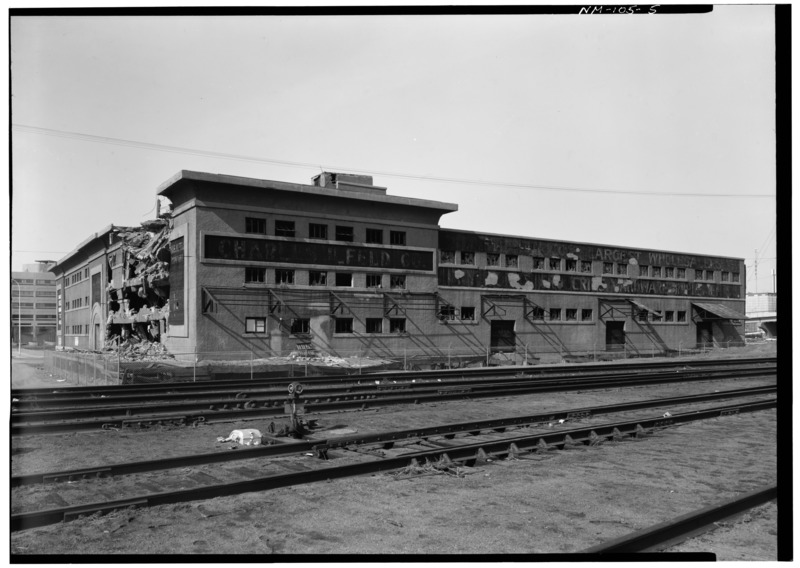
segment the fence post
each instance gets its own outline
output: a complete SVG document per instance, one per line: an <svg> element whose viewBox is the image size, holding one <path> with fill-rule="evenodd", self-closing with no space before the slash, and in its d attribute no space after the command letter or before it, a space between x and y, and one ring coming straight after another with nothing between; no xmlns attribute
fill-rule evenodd
<svg viewBox="0 0 800 568"><path fill-rule="evenodd" d="M250 376L251 382L253 379L253 361L254 357L252 349L250 352L251 357L250 358Z"/></svg>
<svg viewBox="0 0 800 568"><path fill-rule="evenodd" d="M197 347L195 346L193 350L193 382L196 382L196 376L197 356Z"/></svg>
<svg viewBox="0 0 800 568"><path fill-rule="evenodd" d="M117 340L117 384L122 384L122 377L120 376L121 366L121 336L117 335Z"/></svg>
<svg viewBox="0 0 800 568"><path fill-rule="evenodd" d="M451 365L451 352L452 344L449 344L448 349L448 369L452 368Z"/></svg>
<svg viewBox="0 0 800 568"><path fill-rule="evenodd" d="M489 353L490 349L490 348L487 344L486 351L486 367L489 367L489 361L490 355Z"/></svg>
<svg viewBox="0 0 800 568"><path fill-rule="evenodd" d="M407 348L404 348L404 371L408 370L407 369Z"/></svg>
<svg viewBox="0 0 800 568"><path fill-rule="evenodd" d="M93 353L92 358L93 364L92 362L93 372L93 384L96 384L97 380L97 374L96 353Z"/></svg>
<svg viewBox="0 0 800 568"><path fill-rule="evenodd" d="M527 366L528 364L528 345L526 342L525 347L525 356L524 365Z"/></svg>

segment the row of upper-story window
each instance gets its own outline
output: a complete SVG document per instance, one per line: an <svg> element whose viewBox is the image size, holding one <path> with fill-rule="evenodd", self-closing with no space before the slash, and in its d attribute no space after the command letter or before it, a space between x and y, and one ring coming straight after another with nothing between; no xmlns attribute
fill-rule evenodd
<svg viewBox="0 0 800 568"><path fill-rule="evenodd" d="M86 325L77 325L65 326L65 335L89 335L90 331L90 327L87 323Z"/></svg>
<svg viewBox="0 0 800 568"><path fill-rule="evenodd" d="M89 277L89 269L88 267L80 269L64 277L65 286L70 286L80 282L84 279Z"/></svg>
<svg viewBox="0 0 800 568"><path fill-rule="evenodd" d="M397 334L406 333L406 318L381 318L365 318L363 330L359 329L358 332L370 334L379 334L387 332ZM245 317L245 333L250 334L266 333L266 317L260 316ZM295 318L289 321L288 332L293 335L306 335L310 333L310 318ZM354 318L338 317L334 320L334 334L349 334L356 333L354 326ZM384 321L388 319L388 326Z"/></svg>
<svg viewBox="0 0 800 568"><path fill-rule="evenodd" d="M12 314L12 320L32 320L34 319L38 321L45 320L55 320L56 316L52 314Z"/></svg>
<svg viewBox="0 0 800 568"><path fill-rule="evenodd" d="M303 226L304 231L299 230L299 223L289 220L276 219L274 222L273 231L274 236L285 237L295 237L346 242L354 242L356 238L354 226L344 225L331 225L319 223L309 223ZM364 242L370 244L385 244L401 246L406 246L406 231L389 230L387 241L387 231L381 228L367 227L365 231ZM267 218L245 217L245 233L267 235Z"/></svg>
<svg viewBox="0 0 800 568"><path fill-rule="evenodd" d="M326 271L283 269L269 269L257 267L245 267L244 272L244 284L267 284L268 271L272 273L271 281L278 285L297 285L345 287L355 287L355 274L351 272L334 272ZM365 273L364 288L379 288L406 289L406 276L391 274L385 275L378 273Z"/></svg>
<svg viewBox="0 0 800 568"><path fill-rule="evenodd" d="M35 279L15 279L17 278L11 280L12 284L16 283L22 285L31 286L29 285L44 286L55 286L55 280Z"/></svg>
<svg viewBox="0 0 800 568"><path fill-rule="evenodd" d="M43 303L39 302L12 302L11 306L12 310L15 309L55 309L57 305L54 303L47 302Z"/></svg>
<svg viewBox="0 0 800 568"><path fill-rule="evenodd" d="M717 271L722 282L738 283L740 279L739 272L709 270L697 269L688 269L681 267L669 267L641 265L632 265L625 263L602 262L602 274L629 276L629 270L635 270L637 275L642 277L678 279L687 279L688 270L693 270L695 281L715 281ZM568 258L553 257L549 258L541 257L531 257L533 270L540 270L552 272L575 272L593 274L593 261ZM476 265L476 253L468 251L440 250L440 264ZM519 255L492 253L486 253L486 266L518 268L520 261Z"/></svg>
<svg viewBox="0 0 800 568"><path fill-rule="evenodd" d="M56 297L56 291L50 290L12 290L12 297Z"/></svg>
<svg viewBox="0 0 800 568"><path fill-rule="evenodd" d="M71 300L66 301L66 310L68 311L85 307L90 307L90 301L89 296L82 298L78 298Z"/></svg>

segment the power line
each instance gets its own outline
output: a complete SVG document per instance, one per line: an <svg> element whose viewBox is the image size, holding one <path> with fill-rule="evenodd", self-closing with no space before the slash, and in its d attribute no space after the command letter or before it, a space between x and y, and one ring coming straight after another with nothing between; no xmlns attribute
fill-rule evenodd
<svg viewBox="0 0 800 568"><path fill-rule="evenodd" d="M775 198L770 194L729 194L625 191L610 189L515 183L435 176L427 176L329 165L327 169L423 181L427 181L526 189L629 195L685 197L736 198ZM117 138L17 124L12 124L12 129L21 132L76 139L91 142L140 148L150 150L194 155L208 157L274 164L283 166L321 169L322 165L314 163L297 162L224 153Z"/></svg>

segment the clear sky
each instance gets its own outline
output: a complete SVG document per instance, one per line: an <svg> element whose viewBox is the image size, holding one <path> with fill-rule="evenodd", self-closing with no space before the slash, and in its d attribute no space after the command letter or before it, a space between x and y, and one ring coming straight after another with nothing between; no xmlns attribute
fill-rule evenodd
<svg viewBox="0 0 800 568"><path fill-rule="evenodd" d="M155 188L182 168L306 184L321 170L367 172L391 194L457 203L460 211L443 216L442 227L533 237L746 258L749 291L772 291L771 269L775 268L775 129L774 8L766 5L716 5L712 13L695 15L577 16L518 15L277 17L11 17L12 113L12 267L40 259L58 259L107 224L136 225L155 216ZM755 249L759 256L757 284L754 279Z"/></svg>

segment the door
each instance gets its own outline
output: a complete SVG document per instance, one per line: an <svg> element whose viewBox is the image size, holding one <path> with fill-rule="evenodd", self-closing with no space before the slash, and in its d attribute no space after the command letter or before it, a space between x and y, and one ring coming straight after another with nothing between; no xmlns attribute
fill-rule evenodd
<svg viewBox="0 0 800 568"><path fill-rule="evenodd" d="M712 323L709 321L699 321L697 324L697 347L700 348L713 346L713 336Z"/></svg>
<svg viewBox="0 0 800 568"><path fill-rule="evenodd" d="M503 352L514 352L516 340L515 333L515 321L498 320L496 321L491 321L491 330L490 345L492 353Z"/></svg>
<svg viewBox="0 0 800 568"><path fill-rule="evenodd" d="M606 321L606 350L623 350L626 340L624 327L625 323L624 321Z"/></svg>

